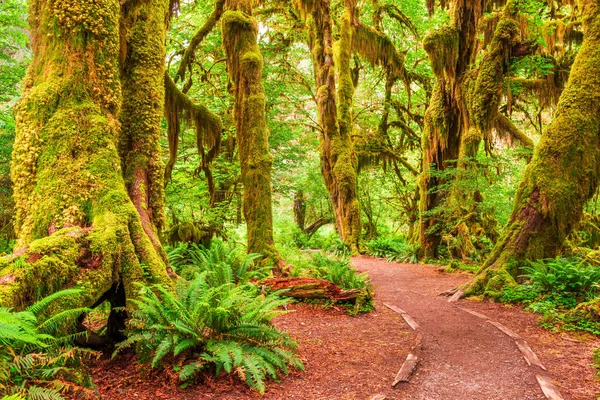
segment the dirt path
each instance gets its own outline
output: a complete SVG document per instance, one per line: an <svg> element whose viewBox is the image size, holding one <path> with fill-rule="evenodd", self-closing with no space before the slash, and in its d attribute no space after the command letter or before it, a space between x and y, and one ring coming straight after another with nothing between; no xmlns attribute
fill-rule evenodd
<svg viewBox="0 0 600 400"><path fill-rule="evenodd" d="M376 289L378 301L392 304L402 309L415 319L423 336L423 346L420 365L411 382L397 387L397 398L422 399L487 399L513 399L517 400L545 399L537 382L536 375L545 372L537 367L528 365L512 339L487 322L460 309L456 305L481 313L513 330L527 341L538 356L565 399L594 399L600 388L591 364L592 350L600 345L597 339L588 336L588 341L578 340L576 336L563 333L553 333L536 326L537 316L524 312L517 307L509 308L499 304L470 302L448 303L448 298L439 296L439 293L470 280L470 275L440 273L435 267L389 263L366 257L353 259L353 264L357 269L369 272Z"/></svg>
<svg viewBox="0 0 600 400"><path fill-rule="evenodd" d="M545 399L535 378L542 370L534 366L528 366L514 341L489 323L458 308L462 307L479 312L511 329L526 340L548 370L547 374L558 387L564 399L585 400L595 399L600 387L591 363L592 350L600 346L600 341L593 337L550 332L536 325L538 316L524 312L518 307L509 308L499 304L464 301L449 303L437 294L469 280L469 275L440 273L436 267L391 263L368 257L353 258L353 265L359 270L369 272L376 289L376 309L374 313L352 317L335 308L330 309L298 303L290 307L295 311L278 318L276 324L292 334L301 345L300 355L307 370L284 377L280 383L271 382L263 399L342 400L368 400L379 393L389 399L456 400L513 400ZM227 378L216 379L208 375L199 380L198 385L182 389L178 387L174 371L148 371L125 357L114 360L102 360L91 365L94 377L103 399L255 399L260 397L237 381ZM418 324L424 341L419 365L410 383L402 383L393 389L391 383L415 341L416 334L404 321L401 316L385 307L384 302L405 310Z"/></svg>

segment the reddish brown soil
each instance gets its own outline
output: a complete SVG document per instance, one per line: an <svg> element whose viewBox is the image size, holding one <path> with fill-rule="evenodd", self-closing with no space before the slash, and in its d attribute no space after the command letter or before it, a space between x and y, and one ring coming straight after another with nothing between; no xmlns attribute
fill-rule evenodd
<svg viewBox="0 0 600 400"><path fill-rule="evenodd" d="M471 400L545 399L534 378L539 369L528 366L512 340L490 324L461 310L437 294L469 280L471 275L439 273L435 267L398 264L366 257L352 260L357 269L369 272L376 288L376 312L352 318L336 308L326 310L321 307L302 304L290 306L295 311L277 319L276 324L293 335L301 345L300 355L306 367L306 372L295 372L283 378L280 383L270 382L264 399L369 399L376 394L386 395L388 399ZM593 399L600 389L592 364L592 350L600 346L600 340L583 335L550 332L536 325L538 316L525 312L518 307L509 307L498 304L460 301L459 305L479 312L519 333L537 354L565 399ZM149 371L134 362L134 357L123 356L115 360L100 360L91 364L97 388L103 399L250 399L261 398L238 381L225 377L217 379L209 375L186 389L178 388L175 373L167 371ZM392 389L391 383L415 340L415 335L399 315L382 306L384 302L402 308L418 322L423 338L421 362L411 382Z"/></svg>

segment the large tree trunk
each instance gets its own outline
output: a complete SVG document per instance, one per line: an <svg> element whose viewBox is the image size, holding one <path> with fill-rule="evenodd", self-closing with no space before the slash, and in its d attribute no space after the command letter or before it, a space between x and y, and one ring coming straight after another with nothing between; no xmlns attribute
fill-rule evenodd
<svg viewBox="0 0 600 400"><path fill-rule="evenodd" d="M486 0L467 1L463 0L454 0L451 9L451 20L449 24L435 31L425 38L424 47L429 55L437 79L429 107L426 111L422 142L423 152L423 171L419 180L421 221L420 226L420 244L425 257L433 258L441 241L443 219L438 207L443 204L448 193L439 187L448 182L436 173L443 171L450 166L450 162L458 159L462 135L465 131L465 126L468 121L461 86L469 71L475 49L478 22L485 9Z"/></svg>
<svg viewBox="0 0 600 400"><path fill-rule="evenodd" d="M225 11L222 17L222 37L227 60L227 69L233 85L233 94L235 98L235 117L240 156L242 182L244 187L243 202L243 211L247 226L248 252L259 253L277 263L280 259L274 247L272 215L271 172L273 159L269 152L268 133L265 117L265 96L262 78L263 58L257 43L258 27L256 20L252 16L252 0L231 1L226 2Z"/></svg>
<svg viewBox="0 0 600 400"><path fill-rule="evenodd" d="M498 289L504 284L513 282L519 273L519 268L523 260L556 256L561 250L565 239L580 222L584 205L596 192L600 172L600 0L587 0L580 2L584 17L585 38L574 63L568 83L561 97L553 120L543 134L540 142L536 148L531 162L527 167L517 192L512 215L492 254L473 282L467 289L467 293L485 293L491 296L499 295Z"/></svg>
<svg viewBox="0 0 600 400"><path fill-rule="evenodd" d="M134 282L171 284L165 265L144 228L141 219L126 190L117 145L120 129L118 118L122 97L119 75L120 21L121 6L118 0L78 0L74 2L58 2L46 0L31 0L29 11L34 57L25 79L23 96L17 108L17 132L12 165L12 175L16 205L17 252L12 256L0 259L0 305L11 307L21 307L62 288L73 287L82 289L81 294L67 300L63 307L92 306L103 299L113 300L113 306L123 306L122 287L127 299L135 295Z"/></svg>
<svg viewBox="0 0 600 400"><path fill-rule="evenodd" d="M357 162L352 143L352 103L354 88L350 67L350 61L352 46L352 24L354 17L355 5L353 0L346 0L340 30L340 38L337 44L338 56L335 60L338 65L339 88L336 101L336 73L334 59L334 50L333 25L330 0L318 0L311 3L306 12L312 15L309 41L314 64L317 90L317 103L321 136L321 164L324 180L332 202L338 233L345 244L355 253L359 253L359 245L361 225L358 195Z"/></svg>

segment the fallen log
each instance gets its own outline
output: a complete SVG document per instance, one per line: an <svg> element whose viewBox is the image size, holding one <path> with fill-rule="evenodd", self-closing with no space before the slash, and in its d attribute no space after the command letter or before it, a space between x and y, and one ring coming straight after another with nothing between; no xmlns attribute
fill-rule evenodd
<svg viewBox="0 0 600 400"><path fill-rule="evenodd" d="M364 291L358 289L344 290L331 282L323 279L313 278L286 277L284 278L271 278L263 280L262 285L269 288L274 291L287 290L284 296L300 299L326 299L336 301L356 301L357 298L364 294Z"/></svg>

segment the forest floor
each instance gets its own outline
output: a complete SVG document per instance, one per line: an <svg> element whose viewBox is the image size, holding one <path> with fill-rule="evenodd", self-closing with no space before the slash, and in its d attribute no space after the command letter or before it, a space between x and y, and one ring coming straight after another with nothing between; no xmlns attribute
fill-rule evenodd
<svg viewBox="0 0 600 400"><path fill-rule="evenodd" d="M293 312L277 318L276 325L296 338L300 345L300 355L306 368L306 372L293 372L278 382L269 382L264 399L349 399L369 399L379 394L388 399L469 400L513 400L545 399L535 375L546 374L565 399L587 400L597 398L600 388L592 362L592 351L600 346L600 340L594 336L580 333L552 332L538 326L539 316L523 311L521 307L485 302L463 301L452 303L438 294L470 280L471 275L461 273L447 274L432 266L400 264L367 257L353 258L353 264L359 271L368 271L375 287L375 311L369 314L350 317L337 307L326 308L308 304L295 304L289 307ZM226 377L218 379L206 374L197 384L183 389L178 386L175 372L167 370L149 371L135 362L135 357L126 355L112 360L108 358L91 362L90 366L98 391L104 399L255 399L261 397L239 382ZM528 365L514 340L483 319L464 311L464 308L480 313L508 328L526 340L547 370ZM410 383L401 383L393 389L391 384L415 342L418 333L422 336L422 349L419 354L420 363ZM420 326L414 331L406 324L401 315L387 308L383 303L401 308Z"/></svg>

